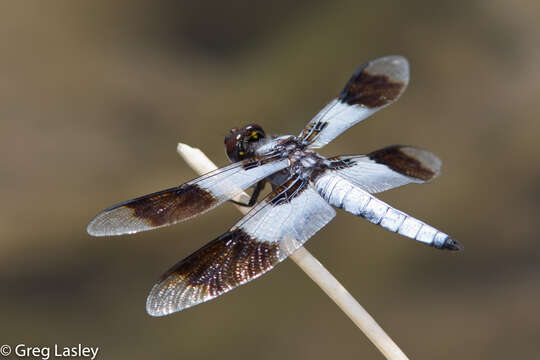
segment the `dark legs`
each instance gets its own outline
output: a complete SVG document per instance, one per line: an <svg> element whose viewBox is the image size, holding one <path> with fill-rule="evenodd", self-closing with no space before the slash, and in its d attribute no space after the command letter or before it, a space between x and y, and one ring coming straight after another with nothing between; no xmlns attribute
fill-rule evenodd
<svg viewBox="0 0 540 360"><path fill-rule="evenodd" d="M235 204L241 206L248 207L252 207L256 202L259 196L262 189L264 188L265 184L265 180L261 180L256 184L253 192L248 202L249 203L243 203L238 201L232 200L228 200Z"/></svg>

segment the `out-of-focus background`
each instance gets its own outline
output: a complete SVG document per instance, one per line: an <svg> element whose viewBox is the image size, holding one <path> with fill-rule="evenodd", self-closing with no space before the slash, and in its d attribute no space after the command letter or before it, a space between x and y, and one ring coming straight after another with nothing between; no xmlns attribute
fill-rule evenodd
<svg viewBox="0 0 540 360"><path fill-rule="evenodd" d="M156 231L116 238L93 238L85 233L86 224L97 212L111 204L188 181L196 175L174 152L178 141L201 147L219 166L227 163L222 140L231 127L257 121L269 133L296 134L326 102L335 97L355 68L372 58L399 53L411 60L411 84L400 101L353 128L321 151L326 155L365 153L392 144L410 144L430 149L444 161L442 176L429 185L412 185L382 194L380 198L454 236L466 246L462 253L445 252L423 246L342 212L306 245L360 301L410 357L416 359L498 359L539 357L540 250L537 223L540 218L540 2L534 0L449 2L424 1L165 1L147 1L13 1L0 3L0 184L2 203L0 214L0 343L72 346L80 343L100 347L99 359L272 359L383 358L342 312L289 259L264 277L215 300L159 320L145 314L145 299L154 281L173 264L229 228L241 215L229 204L186 223Z"/></svg>

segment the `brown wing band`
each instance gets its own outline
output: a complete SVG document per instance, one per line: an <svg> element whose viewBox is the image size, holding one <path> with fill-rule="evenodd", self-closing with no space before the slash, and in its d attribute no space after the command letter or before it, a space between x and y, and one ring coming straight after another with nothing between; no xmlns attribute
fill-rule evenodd
<svg viewBox="0 0 540 360"><path fill-rule="evenodd" d="M422 163L420 160L410 156L401 150L402 146L396 145L397 146L392 146L381 149L368 154L368 157L375 162L383 164L387 166L391 169L401 174L414 178L426 181L430 180L437 174Z"/></svg>
<svg viewBox="0 0 540 360"><path fill-rule="evenodd" d="M161 281L166 281L170 277L182 279L188 287L203 287L208 296L216 296L238 285L246 282L264 273L274 267L279 261L279 245L275 243L260 242L252 238L241 229L235 229L222 235L180 262L163 275Z"/></svg>
<svg viewBox="0 0 540 360"><path fill-rule="evenodd" d="M350 105L361 105L373 108L383 106L395 100L399 97L402 90L405 84L401 82L392 82L387 75L375 75L369 74L363 66L352 77L345 86L339 96L340 100Z"/></svg>
<svg viewBox="0 0 540 360"><path fill-rule="evenodd" d="M124 205L133 210L133 215L138 218L143 219L151 226L159 226L180 221L191 217L212 207L217 200L207 191L194 184L185 184L176 188L167 190L136 199Z"/></svg>

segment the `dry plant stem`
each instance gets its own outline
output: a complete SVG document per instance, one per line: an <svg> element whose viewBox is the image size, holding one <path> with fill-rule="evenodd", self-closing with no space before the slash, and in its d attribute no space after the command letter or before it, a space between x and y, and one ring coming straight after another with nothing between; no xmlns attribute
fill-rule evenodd
<svg viewBox="0 0 540 360"><path fill-rule="evenodd" d="M321 263L307 251L304 247L301 247L289 256L310 278L320 286L323 290L365 334L387 359L408 359L407 357L385 332L369 314ZM199 174L204 174L214 170L218 167L209 159L200 150L181 143L178 143L177 150L180 156ZM236 206L245 215L251 208ZM248 197L245 193L236 198Z"/></svg>

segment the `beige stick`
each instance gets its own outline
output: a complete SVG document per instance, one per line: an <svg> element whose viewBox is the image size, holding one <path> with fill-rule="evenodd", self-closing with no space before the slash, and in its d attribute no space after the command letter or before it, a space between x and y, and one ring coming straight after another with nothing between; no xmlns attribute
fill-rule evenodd
<svg viewBox="0 0 540 360"><path fill-rule="evenodd" d="M323 290L364 333L387 359L409 359L369 314L322 264L303 247L299 247L294 253L289 256L310 278L320 286ZM177 146L178 153L187 163L191 167L200 175L207 173L216 169L216 165L200 150L181 143ZM237 207L244 215L251 209L237 206ZM247 194L243 193L240 197L246 198Z"/></svg>

